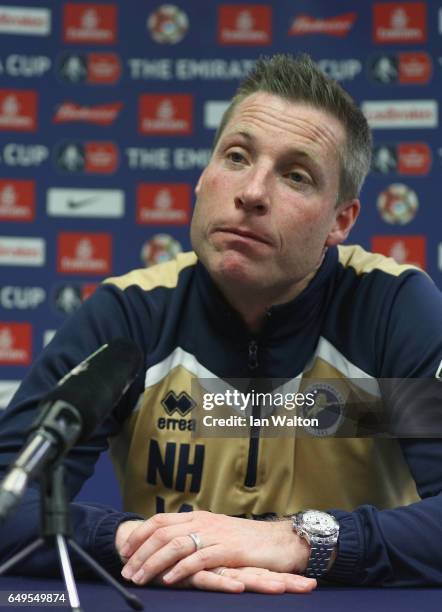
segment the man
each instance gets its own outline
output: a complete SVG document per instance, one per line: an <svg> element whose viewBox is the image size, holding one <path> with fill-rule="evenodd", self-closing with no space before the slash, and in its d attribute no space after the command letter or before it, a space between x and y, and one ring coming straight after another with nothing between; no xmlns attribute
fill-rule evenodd
<svg viewBox="0 0 442 612"><path fill-rule="evenodd" d="M442 450L439 440L317 437L261 438L255 427L247 438L202 438L195 431L191 380L216 378L359 379L372 384L378 378L435 378L442 356L441 296L428 277L413 267L396 265L393 261L355 247L341 247L360 213L359 192L370 165L371 138L365 119L350 97L335 83L324 77L308 57L277 56L260 62L239 89L219 127L211 160L198 181L191 235L194 252L167 263L107 281L61 329L31 370L1 422L0 445L5 466L20 447L38 400L65 373L108 339L124 336L134 339L143 351L146 366L119 406L86 444L74 448L66 460L68 489L73 498L91 472L97 456L110 440L127 512L85 504L71 504L78 541L109 569L140 585L155 580L167 585L231 591L304 592L316 587L316 577L348 584L412 585L442 584L441 526ZM38 492L31 488L22 507L1 534L3 557L9 556L36 533ZM41 561L34 557L24 571L42 572ZM55 560L48 556L45 571L52 572ZM309 508L315 509L291 518L283 518ZM322 396L336 391L322 387ZM251 520L268 516L282 520Z"/></svg>

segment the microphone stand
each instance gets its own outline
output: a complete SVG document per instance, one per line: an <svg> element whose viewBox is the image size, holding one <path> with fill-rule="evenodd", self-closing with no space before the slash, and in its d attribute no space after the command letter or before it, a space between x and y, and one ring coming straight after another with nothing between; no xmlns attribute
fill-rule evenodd
<svg viewBox="0 0 442 612"><path fill-rule="evenodd" d="M142 602L119 583L72 539L72 530L69 512L69 507L64 488L64 469L61 463L40 479L41 503L41 536L0 566L0 576L45 544L51 548L55 546L58 553L62 575L67 591L71 612L82 612L68 550L68 543L80 558L102 578L119 592L131 608L135 610L140 610L144 609Z"/></svg>

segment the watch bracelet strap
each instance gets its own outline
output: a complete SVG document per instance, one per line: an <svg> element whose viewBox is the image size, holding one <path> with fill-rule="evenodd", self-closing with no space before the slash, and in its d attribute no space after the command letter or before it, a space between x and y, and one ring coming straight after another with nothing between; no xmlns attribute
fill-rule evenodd
<svg viewBox="0 0 442 612"><path fill-rule="evenodd" d="M332 554L335 549L335 545L319 545L311 544L310 558L309 559L308 565L304 573L305 576L313 578L318 578L324 574L327 570Z"/></svg>

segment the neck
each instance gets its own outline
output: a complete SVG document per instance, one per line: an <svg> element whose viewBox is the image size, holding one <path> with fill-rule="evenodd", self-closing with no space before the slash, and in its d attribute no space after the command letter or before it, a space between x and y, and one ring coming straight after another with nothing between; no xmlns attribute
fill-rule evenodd
<svg viewBox="0 0 442 612"><path fill-rule="evenodd" d="M249 331L255 334L261 330L268 310L273 306L280 304L286 303L296 298L307 286L315 275L317 270L315 270L290 289L282 294L278 292L264 296L262 290L255 291L251 290L244 292L244 288L233 288L220 282L218 285L225 298L230 304L239 314L243 320Z"/></svg>

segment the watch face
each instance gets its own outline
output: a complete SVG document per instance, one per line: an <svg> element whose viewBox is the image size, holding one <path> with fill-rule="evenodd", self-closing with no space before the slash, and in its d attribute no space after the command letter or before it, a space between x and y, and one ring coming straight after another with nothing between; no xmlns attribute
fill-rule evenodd
<svg viewBox="0 0 442 612"><path fill-rule="evenodd" d="M327 536L336 533L338 525L336 519L332 516L324 512L315 510L308 510L303 513L302 520L305 526L305 528L310 534L315 535Z"/></svg>

